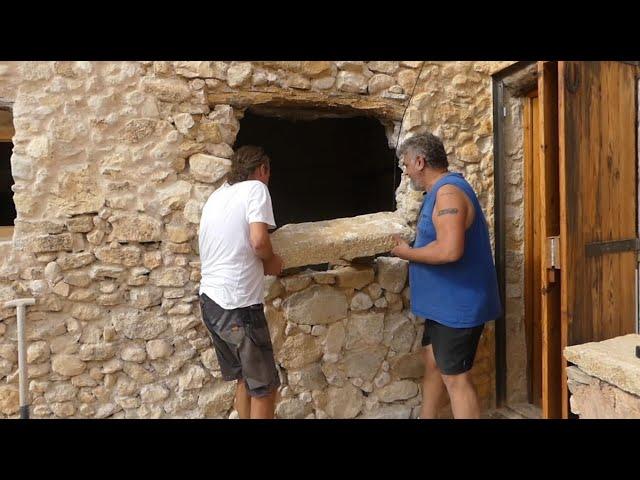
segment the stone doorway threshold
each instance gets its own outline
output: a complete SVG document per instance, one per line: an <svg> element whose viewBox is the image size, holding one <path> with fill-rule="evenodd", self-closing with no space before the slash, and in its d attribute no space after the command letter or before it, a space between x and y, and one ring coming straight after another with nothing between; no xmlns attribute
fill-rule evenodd
<svg viewBox="0 0 640 480"><path fill-rule="evenodd" d="M520 403L502 407L498 409L495 409L485 413L481 418L490 419L541 419L542 417L541 408L532 404L524 403Z"/></svg>

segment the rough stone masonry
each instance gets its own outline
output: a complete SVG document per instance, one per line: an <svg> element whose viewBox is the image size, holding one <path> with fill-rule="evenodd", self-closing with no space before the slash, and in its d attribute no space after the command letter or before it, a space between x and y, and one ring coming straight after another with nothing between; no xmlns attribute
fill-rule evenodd
<svg viewBox="0 0 640 480"><path fill-rule="evenodd" d="M243 113L249 105L271 101L346 107L377 117L386 127L390 147L396 144L406 103L402 137L428 129L442 136L454 170L463 172L477 191L491 228L493 224L493 183L490 73L502 65L498 62L344 61L282 62L8 62L0 64L0 107L11 108L15 131L11 161L17 214L13 241L0 244L0 303L23 296L37 298L27 315L29 386L33 417L50 418L232 418L233 383L221 381L214 354L198 306L199 267L197 231L202 204L224 180ZM385 256L365 266L349 259L358 257L358 236L334 248L354 255L335 263L328 272L303 272L277 280L269 279L265 303L283 384L276 414L282 418L414 418L420 401L419 323L409 313L405 263ZM0 308L0 418L18 416L16 320L14 310ZM474 374L485 408L492 404L494 387L493 328L490 323L482 339ZM399 219L412 229L420 199L403 176L397 195ZM382 241L367 256L385 252ZM410 94L421 70L422 74L411 99Z"/></svg>

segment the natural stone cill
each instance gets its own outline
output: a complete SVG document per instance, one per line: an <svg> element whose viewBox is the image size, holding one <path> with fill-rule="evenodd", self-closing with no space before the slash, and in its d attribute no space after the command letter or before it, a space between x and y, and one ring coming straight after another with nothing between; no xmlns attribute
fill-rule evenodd
<svg viewBox="0 0 640 480"><path fill-rule="evenodd" d="M392 235L397 234L408 240L412 239L412 233L403 218L391 211L318 222L311 222L286 225L272 234L271 239L275 252L282 257L286 268L349 260L359 257L371 256L390 251L395 245Z"/></svg>

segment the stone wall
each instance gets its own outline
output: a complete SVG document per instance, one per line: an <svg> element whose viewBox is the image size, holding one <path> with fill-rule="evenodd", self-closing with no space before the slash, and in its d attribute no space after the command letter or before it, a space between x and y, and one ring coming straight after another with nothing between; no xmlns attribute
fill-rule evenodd
<svg viewBox="0 0 640 480"><path fill-rule="evenodd" d="M505 207L505 312L507 375L507 403L515 404L527 402L527 356L525 326L524 280L524 156L523 117L523 97L514 97L509 90L505 88L504 97L507 113L504 123Z"/></svg>
<svg viewBox="0 0 640 480"><path fill-rule="evenodd" d="M420 350L424 324L409 312L409 293L407 283L408 262L392 257L378 257L374 266L343 266L324 272L306 272L279 280L273 279L269 287L266 310L277 359L285 386L282 390L283 399L278 406L278 415L287 418L415 418L420 411L423 365ZM494 375L493 326L491 323L483 335L472 374L485 409L494 404ZM449 413L445 405L441 413L444 417Z"/></svg>
<svg viewBox="0 0 640 480"><path fill-rule="evenodd" d="M570 410L580 418L597 419L640 419L640 358L635 357L636 347L640 345L640 335L632 334L598 342L594 342L565 348L564 357L574 365L567 367L568 386L570 393Z"/></svg>
<svg viewBox="0 0 640 480"><path fill-rule="evenodd" d="M287 98L299 105L346 106L377 117L387 128L390 146L395 146L404 109L419 71L423 71L404 119L403 137L428 128L442 135L454 170L463 171L477 191L491 227L493 191L490 72L497 67L493 62L340 62L31 62L0 65L0 93L9 92L3 100L12 107L15 130L12 164L17 217L12 247L3 246L0 273L0 301L31 295L38 300L27 316L28 357L33 417L125 418L222 416L227 414L234 387L216 377L215 360L208 335L199 318L197 295L199 276L197 229L202 203L224 181L241 117L248 106ZM314 407L330 416L332 398L359 398L354 389L385 388L384 398L399 398L391 402L415 402L417 391L393 371L391 351L385 332L399 330L418 339L417 327L403 310L394 291L373 299L378 302L369 315L334 318L323 333L345 331L344 361L359 372L359 357L348 357L361 339L347 339L372 323L376 340L381 317L384 338L368 345L382 359L371 380L371 366L360 384L357 374L340 389L326 377L327 387L311 394ZM0 308L0 416L17 415L17 371L15 311ZM404 175L397 193L399 213L413 223L421 196L409 190ZM314 344L322 340L304 325L290 328L281 346L295 350L299 342ZM347 287L326 286L352 305L354 296L367 304L365 297ZM318 368L335 368L318 357L304 365L319 382ZM493 373L486 375L478 388L492 390ZM300 404L284 391L290 409L299 413ZM487 329L487 351L493 351L493 329ZM303 403L315 389L304 388ZM280 307L292 303L287 292ZM270 319L280 310L272 302ZM370 387L368 382L383 382L385 387ZM283 279L284 285L307 280ZM372 408L386 403L368 401ZM479 361L479 371L489 367ZM317 356L318 346L309 347Z"/></svg>

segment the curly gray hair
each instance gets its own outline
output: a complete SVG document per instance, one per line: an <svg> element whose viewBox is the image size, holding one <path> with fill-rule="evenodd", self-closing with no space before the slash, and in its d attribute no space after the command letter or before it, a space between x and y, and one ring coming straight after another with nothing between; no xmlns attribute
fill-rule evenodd
<svg viewBox="0 0 640 480"><path fill-rule="evenodd" d="M444 146L440 138L430 133L422 133L414 136L404 141L398 150L398 157L401 158L409 151L416 156L423 156L428 167L437 169L448 168L449 164Z"/></svg>

